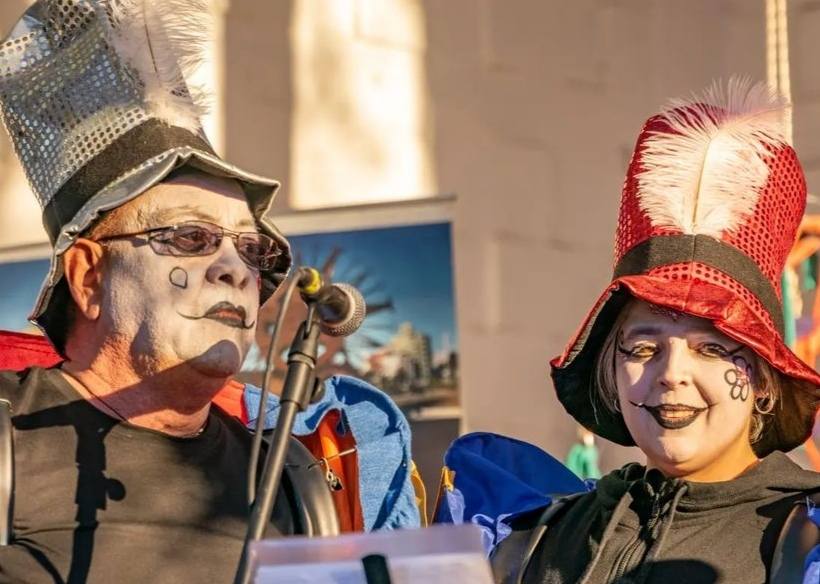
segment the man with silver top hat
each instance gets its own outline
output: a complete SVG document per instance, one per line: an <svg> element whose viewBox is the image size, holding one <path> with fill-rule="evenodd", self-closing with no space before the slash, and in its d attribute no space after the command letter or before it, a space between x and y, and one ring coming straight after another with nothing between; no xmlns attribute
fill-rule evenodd
<svg viewBox="0 0 820 584"><path fill-rule="evenodd" d="M203 0L39 0L27 11L0 47L0 105L3 121L43 211L43 220L54 248L51 265L32 317L65 359L61 367L0 374L0 398L10 401L14 417L15 472L14 531L9 545L0 547L0 581L143 582L228 581L235 571L247 522L246 479L251 438L244 427L209 403L239 367L253 339L258 310L285 277L291 264L288 244L268 216L277 183L225 163L212 150L199 123L204 97L184 80L207 41L209 12ZM294 529L287 507L277 504L274 523L284 533Z"/></svg>

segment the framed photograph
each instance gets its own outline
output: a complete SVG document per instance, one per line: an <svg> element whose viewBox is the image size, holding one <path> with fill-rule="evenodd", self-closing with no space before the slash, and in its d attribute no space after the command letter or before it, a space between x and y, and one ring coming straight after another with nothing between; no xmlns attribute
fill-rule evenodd
<svg viewBox="0 0 820 584"><path fill-rule="evenodd" d="M320 378L342 373L364 379L388 393L407 414L417 419L428 417L459 417L458 370L458 346L453 279L451 226L449 216L451 198L443 198L418 202L350 207L297 213L281 217L278 224L293 246L294 266L310 266L319 269L326 281L349 283L361 291L367 306L367 315L360 329L348 337L321 336L318 369ZM261 386L274 325L281 309L282 295L277 295L261 311L254 345L243 367L241 380ZM278 391L286 368L288 345L307 313L302 299L294 295L289 306L280 339L282 346L274 357L276 362L274 391Z"/></svg>

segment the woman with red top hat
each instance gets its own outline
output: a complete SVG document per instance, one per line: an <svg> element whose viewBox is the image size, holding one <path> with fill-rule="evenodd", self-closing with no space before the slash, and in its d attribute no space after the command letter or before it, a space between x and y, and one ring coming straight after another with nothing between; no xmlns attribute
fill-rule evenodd
<svg viewBox="0 0 820 584"><path fill-rule="evenodd" d="M602 478L594 490L547 509L529 535L516 570L495 570L498 580L531 583L719 583L800 582L820 531L806 517L812 494L820 489L820 475L799 468L784 454L810 437L820 392L820 376L784 345L780 276L806 203L806 184L796 154L783 135L786 105L766 88L732 80L725 92L715 88L699 99L676 103L644 124L623 187L617 232L614 278L562 355L552 361L552 375L560 402L577 421L600 436L623 445L637 445L646 456L646 465L631 464ZM510 562L502 543L493 559Z"/></svg>

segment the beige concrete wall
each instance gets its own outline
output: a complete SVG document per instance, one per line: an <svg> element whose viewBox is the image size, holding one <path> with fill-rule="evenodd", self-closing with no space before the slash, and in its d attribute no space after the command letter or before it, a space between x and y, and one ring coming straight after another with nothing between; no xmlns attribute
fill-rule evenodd
<svg viewBox="0 0 820 584"><path fill-rule="evenodd" d="M277 208L287 208L290 188L290 129L292 116L290 28L292 9L291 0L230 0L226 15L225 32L226 69L224 75L226 82L225 106L226 110L225 141L227 157L248 169L277 178L283 183L277 199Z"/></svg>
<svg viewBox="0 0 820 584"><path fill-rule="evenodd" d="M794 142L806 173L810 194L809 212L820 213L820 200L817 195L820 194L820 70L817 66L817 56L820 52L820 0L790 0L789 7L790 28L791 86L795 105L794 124Z"/></svg>
<svg viewBox="0 0 820 584"><path fill-rule="evenodd" d="M303 208L398 200L435 194L436 186L428 109L430 104L425 63L426 47L424 10L419 0L295 0L290 30L292 58L291 82L294 108L291 120L291 204Z"/></svg>

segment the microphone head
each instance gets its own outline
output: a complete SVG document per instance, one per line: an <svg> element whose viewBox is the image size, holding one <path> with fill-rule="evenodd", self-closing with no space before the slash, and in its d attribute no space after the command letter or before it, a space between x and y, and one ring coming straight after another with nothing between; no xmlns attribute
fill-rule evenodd
<svg viewBox="0 0 820 584"><path fill-rule="evenodd" d="M354 287L345 283L331 285L347 297L349 306L347 314L344 318L336 322L332 322L320 321L320 330L327 335L340 337L349 335L356 331L361 325L366 315L366 303L361 293Z"/></svg>

